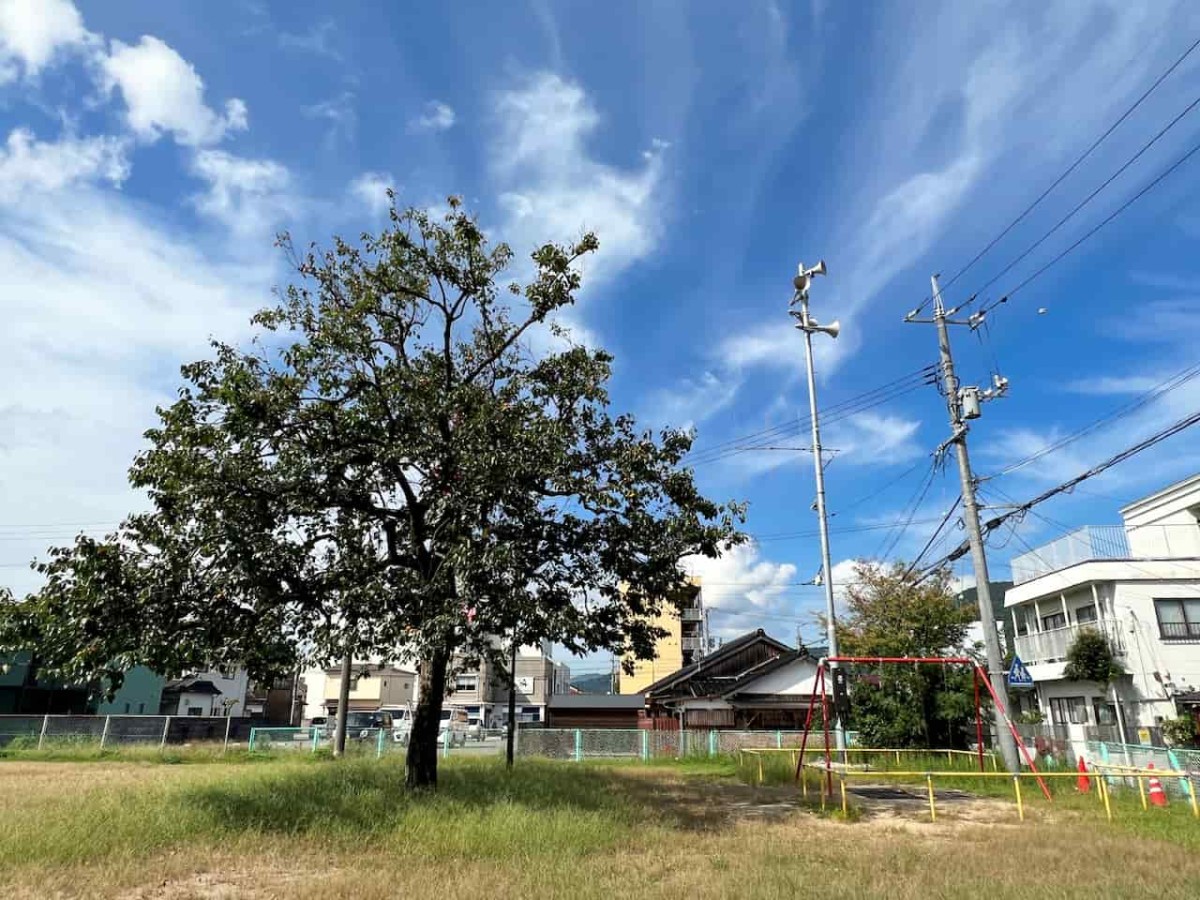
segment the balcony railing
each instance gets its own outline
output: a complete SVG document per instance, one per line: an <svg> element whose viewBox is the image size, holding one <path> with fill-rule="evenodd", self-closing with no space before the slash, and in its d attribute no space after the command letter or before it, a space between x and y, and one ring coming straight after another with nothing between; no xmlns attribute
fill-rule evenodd
<svg viewBox="0 0 1200 900"><path fill-rule="evenodd" d="M703 637L683 637L681 640L681 649L686 651L689 650L693 651L700 650L702 651L706 649L705 642Z"/></svg>
<svg viewBox="0 0 1200 900"><path fill-rule="evenodd" d="M1092 560L1129 558L1130 552L1125 529L1121 526L1085 526L1010 560L1014 584L1019 584L1078 563Z"/></svg>
<svg viewBox="0 0 1200 900"><path fill-rule="evenodd" d="M695 622L702 621L703 617L703 613L701 609L695 608L683 608L680 613L682 622Z"/></svg>
<svg viewBox="0 0 1200 900"><path fill-rule="evenodd" d="M1016 654L1027 664L1040 664L1064 661L1069 649L1082 630L1088 629L1099 632L1105 635L1114 654L1123 655L1126 651L1122 632L1118 622L1114 620L1097 620L1099 621L1036 632L1016 636Z"/></svg>

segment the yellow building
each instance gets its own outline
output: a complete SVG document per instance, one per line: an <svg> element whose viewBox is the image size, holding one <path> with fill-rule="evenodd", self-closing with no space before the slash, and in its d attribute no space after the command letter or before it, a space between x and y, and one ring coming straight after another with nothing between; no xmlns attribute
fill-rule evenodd
<svg viewBox="0 0 1200 900"><path fill-rule="evenodd" d="M701 599L701 581L699 577L688 577L689 587L686 597L680 603L665 602L653 624L668 633L656 643L654 658L648 660L636 659L628 654L623 662L632 663L632 674L627 674L623 664L619 687L619 694L638 694L660 679L699 659L707 650L707 624Z"/></svg>

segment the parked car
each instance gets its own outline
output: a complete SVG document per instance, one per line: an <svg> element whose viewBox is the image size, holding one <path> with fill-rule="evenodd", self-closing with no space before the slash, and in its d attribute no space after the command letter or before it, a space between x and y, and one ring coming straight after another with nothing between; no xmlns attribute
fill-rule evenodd
<svg viewBox="0 0 1200 900"><path fill-rule="evenodd" d="M485 732L482 719L479 715L468 715L467 736L477 741L483 741L485 736Z"/></svg>
<svg viewBox="0 0 1200 900"><path fill-rule="evenodd" d="M393 717L391 712L387 710L376 710L374 711L351 711L347 713L346 728L347 739L366 740L376 739L377 730L393 731Z"/></svg>
<svg viewBox="0 0 1200 900"><path fill-rule="evenodd" d="M385 710L391 713L393 722L392 729L392 741L406 746L411 735L412 723L412 710L408 707L390 707L388 708L381 708L381 712Z"/></svg>
<svg viewBox="0 0 1200 900"><path fill-rule="evenodd" d="M450 746L463 746L467 741L469 721L467 712L463 708L448 707L442 709L438 737L439 745L448 742Z"/></svg>

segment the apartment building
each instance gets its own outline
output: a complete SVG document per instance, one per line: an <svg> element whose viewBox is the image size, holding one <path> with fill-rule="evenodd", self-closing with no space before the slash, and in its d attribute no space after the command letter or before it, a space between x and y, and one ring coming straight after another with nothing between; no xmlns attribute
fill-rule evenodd
<svg viewBox="0 0 1200 900"><path fill-rule="evenodd" d="M1014 691L1013 705L1019 710L1037 710L1058 730L1077 743L1094 734L1115 739L1123 730L1128 740L1145 739L1163 719L1177 715L1200 683L1200 474L1140 499L1120 510L1123 525L1081 527L1012 560L1013 586L1005 593L1005 610L1011 623L1016 655L1025 663L1036 686L1033 693ZM1107 691L1094 684L1065 679L1067 651L1085 628L1103 634L1126 673Z"/></svg>
<svg viewBox="0 0 1200 900"><path fill-rule="evenodd" d="M644 693L648 686L699 660L711 649L706 614L703 604L701 578L691 576L682 597L664 603L653 624L667 634L656 642L653 658L640 660L628 654L623 662L618 693L629 695ZM623 671L631 666L632 674Z"/></svg>

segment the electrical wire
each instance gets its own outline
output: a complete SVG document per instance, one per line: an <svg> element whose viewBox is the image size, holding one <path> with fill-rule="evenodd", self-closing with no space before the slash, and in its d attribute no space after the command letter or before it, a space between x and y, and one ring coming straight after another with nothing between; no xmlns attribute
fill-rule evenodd
<svg viewBox="0 0 1200 900"><path fill-rule="evenodd" d="M1039 247L1110 185L1169 131L1200 104L1200 96L1197 96L1179 113L1147 142L1130 158L1040 237L981 286L971 293L977 297L998 281Z"/></svg>
<svg viewBox="0 0 1200 900"><path fill-rule="evenodd" d="M984 476L978 480L983 482L998 478L1020 469L1088 435L1105 426L1125 418L1163 396L1179 388L1200 375L1200 363L1186 368L1157 384L1133 400L1101 418L1094 421L1083 428L1062 438L990 475Z"/></svg>
<svg viewBox="0 0 1200 900"><path fill-rule="evenodd" d="M940 521L937 527L922 549L916 556L903 575L901 579L907 579L918 566L920 562L929 551L939 537L961 502L961 495L956 497L954 501Z"/></svg>
<svg viewBox="0 0 1200 900"><path fill-rule="evenodd" d="M998 299L983 307L974 315L979 316L985 315L996 307L1008 301L1014 295L1031 283L1109 224L1137 201L1169 176L1200 150L1200 142L1190 148L1187 152L1159 174L1108 216L1055 256Z"/></svg>
<svg viewBox="0 0 1200 900"><path fill-rule="evenodd" d="M947 289L969 270L1004 238L1060 184L1076 170L1163 82L1168 77L1183 63L1200 44L1199 37L1097 138L1089 145L1087 149L1030 204L965 265L958 270L943 286L943 290ZM914 313L918 314L933 300L932 296L927 296Z"/></svg>
<svg viewBox="0 0 1200 900"><path fill-rule="evenodd" d="M936 372L936 366L931 364L859 395L826 407L820 414L822 424L838 421L899 397L925 385ZM768 446L781 438L798 436L809 427L811 420L807 415L775 426L735 438L689 454L683 458L688 465L695 465L711 462L744 452Z"/></svg>
<svg viewBox="0 0 1200 900"><path fill-rule="evenodd" d="M885 535L882 543L872 558L885 559L894 549L907 530L912 524L917 511L932 485L938 469L939 455L935 453L930 462L928 471L910 502L904 508L904 514L899 529L894 532L890 531Z"/></svg>
<svg viewBox="0 0 1200 900"><path fill-rule="evenodd" d="M992 518L981 525L981 533L985 541L989 534L1010 519L1022 516L1032 508L1057 495L1071 491L1075 486L1191 427L1200 421L1200 412L1196 412L1132 445L1074 477L1044 492L1001 515ZM953 551L932 565L924 568L917 580L921 580L933 572L967 554L971 548L965 540Z"/></svg>

